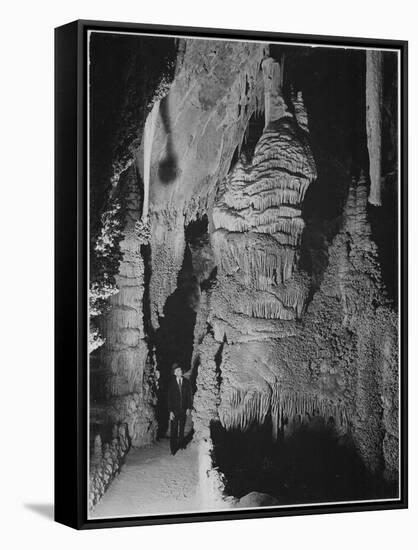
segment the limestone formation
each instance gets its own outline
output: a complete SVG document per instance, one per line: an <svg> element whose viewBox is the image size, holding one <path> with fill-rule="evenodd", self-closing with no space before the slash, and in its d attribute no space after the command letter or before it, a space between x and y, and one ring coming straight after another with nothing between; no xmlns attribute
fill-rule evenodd
<svg viewBox="0 0 418 550"><path fill-rule="evenodd" d="M374 205L381 206L382 154L382 120L383 98L383 52L376 50L366 50L366 103L367 139L369 155L370 171L370 187L369 202Z"/></svg>
<svg viewBox="0 0 418 550"><path fill-rule="evenodd" d="M317 396L295 391L289 394L281 386L282 370L274 355L276 338L288 336L288 323L301 318L307 296L306 281L295 273L304 225L301 210L306 191L316 177L316 168L308 143L299 136L297 122L288 110L279 87L280 64L269 59L263 63L267 102L272 103L266 115L266 125L250 163L239 160L224 182L213 209L213 225L212 244L219 269L218 276L219 286L214 290L213 306L210 316L216 334L223 333L217 329L218 319L228 319L235 331L231 331L229 325L223 329L226 342L221 367L223 380L221 401L218 412L221 423L227 428L245 430L254 423L263 424L268 414L273 417L273 437L277 439L279 430L283 428L283 419L297 414L308 415L319 411L326 414L330 405ZM261 345L243 343L251 339L251 328L260 335L262 326L267 333ZM216 305L222 302L228 302L233 295L237 297L228 304L228 309L237 315L233 318ZM229 346L243 340L242 344Z"/></svg>
<svg viewBox="0 0 418 550"><path fill-rule="evenodd" d="M254 43L243 44L221 41L202 41L186 40L183 62L166 98L160 102L159 111L155 121L155 130L150 163L150 205L149 212L151 225L152 273L150 284L152 324L156 327L167 297L174 292L184 253L184 226L191 221L208 210L217 182L226 176L235 150L243 142L248 122L254 112L264 104L262 78L260 64L264 56L266 45ZM140 170L144 170L143 163L139 162Z"/></svg>
<svg viewBox="0 0 418 550"><path fill-rule="evenodd" d="M123 255L116 282L119 291L110 299L110 310L102 320L102 332L105 336L106 342L101 351L101 363L106 373L106 387L105 391L107 396L106 415L110 422L126 422L133 447L148 444L154 440L156 426L152 390L153 381L152 370L152 360L145 337L143 314L144 280L144 264L140 249L144 242L144 235L138 231L138 221L141 217L141 198L135 169L132 165L122 179L125 207L124 239L119 243Z"/></svg>
<svg viewBox="0 0 418 550"><path fill-rule="evenodd" d="M217 462L216 429L226 437L266 429L275 450L296 433L330 431L338 444L354 450L365 469L395 485L399 475L398 366L398 314L385 282L382 257L368 204L379 205L383 202L382 53L367 50L363 57L367 85L354 81L367 105L354 121L346 121L339 110L349 94L339 86L340 71L334 78L335 89L320 89L310 59L328 76L328 51L320 61L308 47L285 58L280 45L226 41L181 39L173 82L149 109L141 144L132 153L128 169L121 173L115 189L123 198L124 225L116 292L109 300L110 309L101 319L102 346L93 359L103 381L103 396L91 407L97 428L92 445L91 505L97 502L120 466L128 446L152 445L160 432L166 433L168 413L164 393L172 363L180 361L194 388L193 443L198 449L201 499L227 503L226 480ZM255 490L232 504L239 507L275 505L282 498ZM126 426L126 433L106 442L102 441L103 426ZM291 65L299 57L308 60L298 68ZM363 136L363 143L352 145L353 135ZM183 313L183 320L172 312L177 306ZM347 70L350 79L361 79L358 75Z"/></svg>
<svg viewBox="0 0 418 550"><path fill-rule="evenodd" d="M103 495L117 473L119 472L125 457L130 448L130 439L126 425L121 424L120 426L113 429L112 441L103 445L101 439L100 435L96 436L94 443L94 449L91 460L89 482L89 508L91 509L100 499Z"/></svg>

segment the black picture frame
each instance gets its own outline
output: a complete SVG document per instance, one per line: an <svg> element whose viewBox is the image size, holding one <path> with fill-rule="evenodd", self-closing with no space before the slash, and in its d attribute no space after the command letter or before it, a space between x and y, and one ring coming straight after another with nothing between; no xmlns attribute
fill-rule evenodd
<svg viewBox="0 0 418 550"><path fill-rule="evenodd" d="M55 32L55 464L55 520L77 529L85 529L252 518L406 508L408 504L408 446L407 442L408 422L407 414L408 404L407 342L408 318L408 236L407 232L408 168L408 45L406 41L216 29L79 20L57 28ZM255 39L263 41L284 41L288 43L369 47L398 49L400 53L401 89L400 137L401 195L401 240L400 247L402 292L401 336L400 363L402 371L400 412L401 446L400 499L393 501L316 506L282 507L275 509L260 508L249 511L232 510L217 512L106 519L88 519L87 500L87 384L87 338L88 322L86 310L88 297L87 274L87 162L86 157L87 107L86 89L87 67L86 59L87 35L89 30L152 32L170 36L181 34L188 37Z"/></svg>

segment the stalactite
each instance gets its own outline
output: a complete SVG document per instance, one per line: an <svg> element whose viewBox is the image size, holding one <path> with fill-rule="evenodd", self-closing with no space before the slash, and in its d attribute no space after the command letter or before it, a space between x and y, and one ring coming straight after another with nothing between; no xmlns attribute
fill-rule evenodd
<svg viewBox="0 0 418 550"><path fill-rule="evenodd" d="M295 117L300 128L306 132L309 133L308 115L304 103L302 91L298 91L296 95L292 98L292 102L294 107L295 113Z"/></svg>
<svg viewBox="0 0 418 550"><path fill-rule="evenodd" d="M215 230L211 236L218 267L225 273L236 276L248 287L261 291L276 289L272 296L260 295L237 307L237 311L249 317L291 321L301 316L307 294L299 286L296 292L285 287L279 287L292 279L297 262L299 249L305 224L301 214L301 207L307 189L316 177L316 167L308 145L300 140L295 121L290 113L286 112L286 118L266 128L256 146L252 160L248 163L243 157L238 160L233 169L220 186L217 200L213 209L213 223ZM263 68L269 86L278 79L278 64L270 59ZM303 101L299 94L297 101L301 112ZM271 110L273 105L270 100L270 113L267 117L275 117Z"/></svg>
<svg viewBox="0 0 418 550"><path fill-rule="evenodd" d="M367 144L369 153L370 187L369 202L374 205L381 206L381 152L382 130L382 108L383 86L383 52L378 50L366 50L366 116Z"/></svg>
<svg viewBox="0 0 418 550"><path fill-rule="evenodd" d="M273 283L285 283L292 275L297 257L297 249L290 246L279 246L277 240L271 235L261 233L257 234L253 233L244 234L239 232L233 233L218 229L212 236L213 247L218 264L224 272L232 274L239 270L247 282L258 288L265 288L263 278L267 278Z"/></svg>
<svg viewBox="0 0 418 550"><path fill-rule="evenodd" d="M352 411L343 403L334 401L320 394L299 392L281 391L280 385L276 384L267 391L258 391L234 388L224 395L219 410L219 417L222 424L227 430L237 429L245 431L255 424L262 425L266 420L267 416L271 414L272 426L272 439L277 439L279 433L285 425L294 422L301 421L305 418L320 417L327 423L332 419L337 429L346 430L352 419Z"/></svg>
<svg viewBox="0 0 418 550"><path fill-rule="evenodd" d="M264 82L265 102L265 126L267 127L270 123L278 120L284 116L288 116L287 107L282 96L281 83L281 72L280 63L269 57L263 61L262 66Z"/></svg>
<svg viewBox="0 0 418 550"><path fill-rule="evenodd" d="M144 190L143 207L142 218L145 224L148 220L149 200L150 174L151 168L151 164L152 146L154 137L156 122L159 111L160 101L156 101L153 106L151 112L148 116L145 124L143 141L144 145Z"/></svg>

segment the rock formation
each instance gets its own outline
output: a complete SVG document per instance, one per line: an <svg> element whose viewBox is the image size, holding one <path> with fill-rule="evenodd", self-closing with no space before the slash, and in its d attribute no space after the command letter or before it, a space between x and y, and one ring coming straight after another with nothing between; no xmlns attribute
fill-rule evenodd
<svg viewBox="0 0 418 550"><path fill-rule="evenodd" d="M110 307L101 319L101 333L106 344L100 348L95 358L91 360L90 373L90 414L94 429L91 428L91 437L95 437L95 474L90 477L91 492L90 499L93 504L98 500L115 473L120 467L122 459L130 446L144 446L154 441L157 427L154 410L155 400L155 381L153 364L145 337L143 318L144 278L144 263L140 249L146 242L147 236L141 221L141 209L142 203L135 166L131 165L121 176L119 185L123 196L124 237L119 246L122 254L116 281L118 291L109 299ZM121 433L122 428L127 432L120 441L107 441L106 432L115 430ZM98 448L98 442L103 443L102 452Z"/></svg>
<svg viewBox="0 0 418 550"><path fill-rule="evenodd" d="M261 44L243 44L219 41L187 41L182 65L167 95L161 102L155 130L150 170L151 187L150 192L150 208L152 263L152 273L150 293L152 301L151 308L152 322L156 326L167 297L174 292L184 255L184 228L188 223L207 211L214 194L217 182L225 177L235 150L244 139L245 130L252 114L264 104L260 64L264 56L266 46Z"/></svg>
<svg viewBox="0 0 418 550"><path fill-rule="evenodd" d="M366 50L366 105L367 127L367 140L369 153L370 171L370 191L369 200L371 204L381 206L382 150L382 120L383 98L383 51Z"/></svg>
<svg viewBox="0 0 418 550"><path fill-rule="evenodd" d="M264 69L266 101L265 128L249 163L243 158L239 160L224 182L214 206L212 243L218 266L218 284L212 298L213 304L209 319L219 343L225 340L221 368L223 381L221 402L218 411L221 423L228 429L237 428L244 430L254 422L263 423L268 413L273 415L273 437L277 438L283 415L289 415L298 398L294 391L288 394L281 389L283 374L274 355L276 340L295 333L295 320L301 317L308 291L303 275L295 273L304 224L300 211L307 188L316 179L316 168L306 137L302 134L295 118L288 110L280 89L272 89L272 82L279 86L279 64L268 59L268 69ZM314 406L306 396L306 408Z"/></svg>
<svg viewBox="0 0 418 550"><path fill-rule="evenodd" d="M131 160L116 186L124 197L122 255L116 280L119 292L109 299L110 309L101 319L101 333L105 342L92 363L92 376L102 376L103 396L93 408L95 423L127 427L130 444L138 447L152 443L157 436L169 366L184 341L189 347L181 356L194 387L194 444L199 445L202 495L224 498L225 480L217 465L213 426L226 433L250 433L256 427L268 427L274 445L302 429L318 429L318 422L331 429L339 443L353 447L367 470L395 484L398 476L398 316L382 275L381 251L376 243L367 203L381 204L382 140L380 121L380 56L371 51L364 54L367 107L352 124L361 129L345 128L331 102L329 109L337 122L332 129L321 119L327 116L308 85L300 86L284 77L283 52L265 44L189 39L179 42L175 76L164 97L159 96L148 115L141 145L132 150ZM341 156L332 142L334 134L338 143L361 133L370 157L370 183L363 165L350 172L354 154L348 145ZM184 313L184 340L176 343L179 319L171 313L178 303ZM254 487L254 497L240 499L239 507L255 501L277 502ZM316 200L318 217L307 226L307 211ZM324 166L335 176L330 188ZM285 59L290 72L295 55ZM319 144L317 134L330 132ZM362 80L357 88L366 96ZM309 73L299 81L314 80ZM171 330L174 343L167 344Z"/></svg>

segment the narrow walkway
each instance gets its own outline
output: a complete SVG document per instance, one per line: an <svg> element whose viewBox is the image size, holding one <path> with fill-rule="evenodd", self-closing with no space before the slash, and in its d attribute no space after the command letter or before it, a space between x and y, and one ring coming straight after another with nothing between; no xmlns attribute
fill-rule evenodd
<svg viewBox="0 0 418 550"><path fill-rule="evenodd" d="M197 496L198 480L198 451L196 446L191 444L184 450L180 450L173 457L170 453L169 440L165 439L148 448L134 449L129 452L120 473L114 480L105 494L90 514L91 518L172 513L197 511L200 507Z"/></svg>

